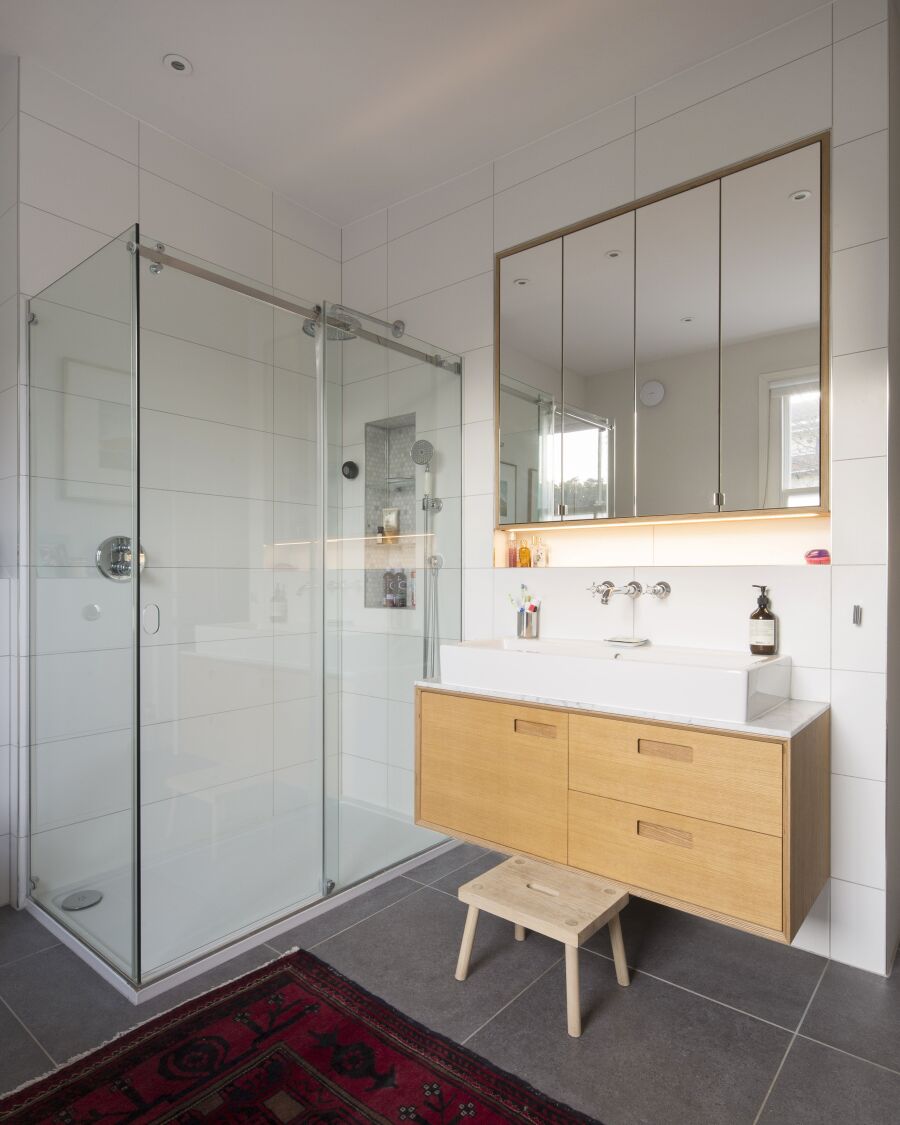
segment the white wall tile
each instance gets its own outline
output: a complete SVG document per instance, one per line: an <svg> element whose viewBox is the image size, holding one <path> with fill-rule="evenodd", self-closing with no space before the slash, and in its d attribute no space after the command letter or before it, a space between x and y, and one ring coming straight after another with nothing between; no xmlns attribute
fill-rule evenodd
<svg viewBox="0 0 900 1125"><path fill-rule="evenodd" d="M886 657L886 631L887 613L886 566L837 565L830 568L832 575L832 643L831 658L832 668L855 671L884 672ZM862 606L862 623L858 626L852 623L853 605Z"/></svg>
<svg viewBox="0 0 900 1125"><path fill-rule="evenodd" d="M152 645L193 642L198 640L229 639L271 635L278 631L311 632L311 622L299 618L278 626L272 622L274 582L272 570L245 570L236 568L162 567L147 566L141 576L141 604L155 604L159 609L159 630L156 634L141 633L141 645ZM125 604L119 617L126 619L129 615Z"/></svg>
<svg viewBox="0 0 900 1125"><path fill-rule="evenodd" d="M388 807L395 813L405 818L411 819L414 815L415 789L415 780L414 771L396 768L392 766L388 770Z"/></svg>
<svg viewBox="0 0 900 1125"><path fill-rule="evenodd" d="M834 460L868 457L881 457L887 453L887 399L888 385L887 350L883 348L858 353L835 356L832 362L831 388L832 408L831 453Z"/></svg>
<svg viewBox="0 0 900 1125"><path fill-rule="evenodd" d="M363 695L358 695L344 690L342 694L341 719L341 753L386 764L388 760L388 703L386 699Z"/></svg>
<svg viewBox="0 0 900 1125"><path fill-rule="evenodd" d="M491 270L493 261L491 246L492 224L492 201L487 199L388 242L388 305L394 305L405 299L441 288Z"/></svg>
<svg viewBox="0 0 900 1125"><path fill-rule="evenodd" d="M834 13L833 20L835 41L839 40L887 19L888 11L888 0L838 0L833 6Z"/></svg>
<svg viewBox="0 0 900 1125"><path fill-rule="evenodd" d="M387 239L387 210L381 210L355 221L342 228L342 259L346 261L385 243Z"/></svg>
<svg viewBox="0 0 900 1125"><path fill-rule="evenodd" d="M235 567L247 569L258 569L270 564L273 538L273 507L271 502L149 489L144 488L141 497L141 519L148 564L159 566Z"/></svg>
<svg viewBox="0 0 900 1125"><path fill-rule="evenodd" d="M388 694L388 637L383 634L344 631L341 648L341 667L342 685L344 692L383 698Z"/></svg>
<svg viewBox="0 0 900 1125"><path fill-rule="evenodd" d="M106 235L26 205L19 205L20 289L24 293L32 297L107 243L108 239ZM15 212L11 210L7 214L12 216L14 230Z"/></svg>
<svg viewBox="0 0 900 1125"><path fill-rule="evenodd" d="M494 198L494 249L498 251L625 203L634 198L634 137L628 135L496 194Z"/></svg>
<svg viewBox="0 0 900 1125"><path fill-rule="evenodd" d="M388 209L387 237L392 240L400 237L416 229L491 196L493 188L493 169L491 164L487 164L396 204Z"/></svg>
<svg viewBox="0 0 900 1125"><path fill-rule="evenodd" d="M18 173L19 169L18 160L18 119L14 117L0 129L0 214L4 213L18 200Z"/></svg>
<svg viewBox="0 0 900 1125"><path fill-rule="evenodd" d="M271 230L213 202L142 169L140 176L140 220L143 234L151 238L162 239L172 252L183 251L265 284L272 284L273 275Z"/></svg>
<svg viewBox="0 0 900 1125"><path fill-rule="evenodd" d="M352 308L375 314L387 308L387 247L383 245L359 255L344 263L341 271L343 303Z"/></svg>
<svg viewBox="0 0 900 1125"><path fill-rule="evenodd" d="M340 263L310 248L276 233L274 237L274 285L276 289L317 304L322 299L337 302L341 301L341 270Z"/></svg>
<svg viewBox="0 0 900 1125"><path fill-rule="evenodd" d="M0 836L0 905L5 905L11 901L10 870L10 836Z"/></svg>
<svg viewBox="0 0 900 1125"><path fill-rule="evenodd" d="M142 122L140 126L140 163L142 168L264 226L272 228L272 194L271 190L190 146Z"/></svg>
<svg viewBox="0 0 900 1125"><path fill-rule="evenodd" d="M467 568L464 573L464 590L463 607L464 611L463 636L465 640L488 639L494 636L493 616L494 608L494 569L475 569Z"/></svg>
<svg viewBox="0 0 900 1125"><path fill-rule="evenodd" d="M831 768L834 773L884 782L886 774L886 678L884 674L834 669L831 674Z"/></svg>
<svg viewBox="0 0 900 1125"><path fill-rule="evenodd" d="M487 272L477 277L468 279L434 292L393 305L389 313L390 319L403 319L410 334L435 346L452 351L464 352L491 345L493 332L493 273Z"/></svg>
<svg viewBox="0 0 900 1125"><path fill-rule="evenodd" d="M888 240L875 242L841 251L833 255L832 286L833 355L840 355L885 347L887 343L888 317Z"/></svg>
<svg viewBox="0 0 900 1125"><path fill-rule="evenodd" d="M387 782L388 766L348 755L342 755L341 776L342 795L347 799L384 808L388 803Z"/></svg>
<svg viewBox="0 0 900 1125"><path fill-rule="evenodd" d="M825 49L804 57L637 131L636 168L637 172L636 195L640 197L802 137L831 127L831 49Z"/></svg>
<svg viewBox="0 0 900 1125"><path fill-rule="evenodd" d="M885 884L885 783L839 775L831 775L831 873L834 878L871 887L884 889Z"/></svg>
<svg viewBox="0 0 900 1125"><path fill-rule="evenodd" d="M345 446L363 444L365 439L365 426L367 422L372 422L388 417L388 380L386 376L380 375L375 378L366 379L354 384L344 397L343 412L343 442Z"/></svg>
<svg viewBox="0 0 900 1125"><path fill-rule="evenodd" d="M0 747L0 836L8 836L10 831L10 746Z"/></svg>
<svg viewBox="0 0 900 1125"><path fill-rule="evenodd" d="M463 357L463 421L468 424L473 422L492 419L494 412L494 368L493 347L485 347L466 353Z"/></svg>
<svg viewBox="0 0 900 1125"><path fill-rule="evenodd" d="M834 107L833 144L838 145L887 128L888 105L887 96L887 23L881 23L837 42L834 47Z"/></svg>
<svg viewBox="0 0 900 1125"><path fill-rule="evenodd" d="M574 159L633 132L635 108L634 99L628 98L616 103L545 136L533 143L521 147L497 159L494 164L494 191L499 192Z"/></svg>
<svg viewBox="0 0 900 1125"><path fill-rule="evenodd" d="M829 668L806 668L792 663L790 698L820 702L828 702L830 698L830 687L831 673Z"/></svg>
<svg viewBox="0 0 900 1125"><path fill-rule="evenodd" d="M833 879L831 886L831 956L834 960L884 975L886 967L885 934L885 915L886 907L884 891Z"/></svg>
<svg viewBox="0 0 900 1125"><path fill-rule="evenodd" d="M656 121L741 84L831 44L831 10L826 5L769 33L754 38L676 75L639 94L637 98L637 127L641 128Z"/></svg>
<svg viewBox="0 0 900 1125"><path fill-rule="evenodd" d="M832 247L835 251L888 237L888 132L884 130L836 147L832 154Z"/></svg>
<svg viewBox="0 0 900 1125"><path fill-rule="evenodd" d="M59 77L30 60L23 60L20 69L20 110L135 164L138 162L139 140L139 124L137 119Z"/></svg>
<svg viewBox="0 0 900 1125"><path fill-rule="evenodd" d="M339 227L315 213L276 193L274 197L273 218L274 230L327 256L339 261L341 257L341 231Z"/></svg>
<svg viewBox="0 0 900 1125"><path fill-rule="evenodd" d="M857 459L833 462L831 486L832 494L832 559L835 564L867 564L887 562L888 515L887 504L887 457L869 457Z"/></svg>
<svg viewBox="0 0 900 1125"><path fill-rule="evenodd" d="M467 568L487 568L492 565L493 553L494 497L492 492L485 495L466 496L463 503L463 540L464 544L463 565Z"/></svg>
<svg viewBox="0 0 900 1125"><path fill-rule="evenodd" d="M415 767L414 731L415 723L414 705L405 702L389 701L388 706L388 762L393 767L412 771Z"/></svg>
<svg viewBox="0 0 900 1125"><path fill-rule="evenodd" d="M14 294L0 305L0 390L18 385L18 332L19 328L18 315L18 299ZM15 210L11 214L13 229L15 226ZM12 286L16 284L15 278L12 278Z"/></svg>
<svg viewBox="0 0 900 1125"><path fill-rule="evenodd" d="M634 616L632 600L624 597L613 599L605 607L588 591L592 582L608 579L620 586L634 577L634 569L606 566L571 568L551 568L504 568L494 570L494 621L495 637L513 636L516 623L516 611L509 603L509 594L517 600L523 583L533 597L541 599L541 633L543 637L599 640L614 635L634 635Z"/></svg>
<svg viewBox="0 0 900 1125"><path fill-rule="evenodd" d="M463 441L464 491L465 495L477 495L494 494L494 481L495 433L493 423L488 421L469 423L463 427Z"/></svg>

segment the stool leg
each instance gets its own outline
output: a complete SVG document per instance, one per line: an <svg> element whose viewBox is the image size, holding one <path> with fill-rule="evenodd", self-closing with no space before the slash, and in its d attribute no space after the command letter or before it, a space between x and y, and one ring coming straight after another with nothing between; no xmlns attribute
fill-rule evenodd
<svg viewBox="0 0 900 1125"><path fill-rule="evenodd" d="M581 1023L580 1000L578 954L578 947L573 945L565 945L567 1012L568 1035L578 1038L581 1034Z"/></svg>
<svg viewBox="0 0 900 1125"><path fill-rule="evenodd" d="M469 904L462 940L455 976L458 981L466 981L468 973L470 959L473 946L479 912L475 906Z"/></svg>
<svg viewBox="0 0 900 1125"><path fill-rule="evenodd" d="M520 942L525 940L526 934L525 928L521 925L515 923L515 940Z"/></svg>
<svg viewBox="0 0 900 1125"><path fill-rule="evenodd" d="M617 914L610 919L608 924L618 985L625 986L630 985L630 979L621 925L620 916Z"/></svg>

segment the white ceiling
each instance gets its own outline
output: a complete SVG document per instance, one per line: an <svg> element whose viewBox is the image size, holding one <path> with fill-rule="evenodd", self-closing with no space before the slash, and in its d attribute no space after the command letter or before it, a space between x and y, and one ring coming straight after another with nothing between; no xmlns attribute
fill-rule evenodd
<svg viewBox="0 0 900 1125"><path fill-rule="evenodd" d="M82 87L342 224L462 173L821 5L817 0L493 0L0 0L0 50L34 59ZM184 53L194 64L194 75L181 78L164 69L160 59L168 52Z"/></svg>

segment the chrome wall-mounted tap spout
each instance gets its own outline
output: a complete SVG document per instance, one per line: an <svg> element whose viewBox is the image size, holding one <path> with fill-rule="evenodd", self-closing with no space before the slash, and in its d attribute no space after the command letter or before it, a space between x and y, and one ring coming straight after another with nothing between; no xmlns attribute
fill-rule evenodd
<svg viewBox="0 0 900 1125"><path fill-rule="evenodd" d="M634 580L620 587L616 587L611 581L607 580L599 584L595 582L587 589L594 597L599 596L603 605L608 605L610 596L614 594L623 594L633 599L639 597L643 591L642 584Z"/></svg>

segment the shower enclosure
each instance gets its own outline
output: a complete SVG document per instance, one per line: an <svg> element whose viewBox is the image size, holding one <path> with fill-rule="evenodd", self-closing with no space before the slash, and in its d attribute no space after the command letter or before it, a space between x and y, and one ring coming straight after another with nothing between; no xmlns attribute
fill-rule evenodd
<svg viewBox="0 0 900 1125"><path fill-rule="evenodd" d="M140 235L134 227L30 301L29 347L30 893L32 901L134 985L147 983L441 842L442 838L413 824L413 683L430 672L438 640L458 640L461 614L460 359L361 313L268 290ZM427 471L412 460L415 443L431 444Z"/></svg>

